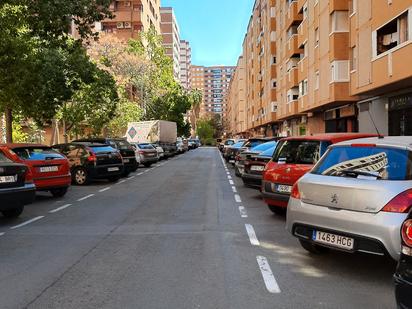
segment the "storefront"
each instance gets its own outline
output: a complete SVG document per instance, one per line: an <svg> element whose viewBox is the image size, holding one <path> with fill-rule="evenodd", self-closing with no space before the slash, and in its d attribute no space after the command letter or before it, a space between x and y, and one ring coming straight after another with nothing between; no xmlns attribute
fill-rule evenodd
<svg viewBox="0 0 412 309"><path fill-rule="evenodd" d="M325 133L349 132L358 132L358 124L356 112L356 108L354 104L350 104L341 107L332 109L325 112Z"/></svg>
<svg viewBox="0 0 412 309"><path fill-rule="evenodd" d="M394 136L412 136L412 93L407 93L405 94L399 95L388 98L388 121L389 135Z"/></svg>

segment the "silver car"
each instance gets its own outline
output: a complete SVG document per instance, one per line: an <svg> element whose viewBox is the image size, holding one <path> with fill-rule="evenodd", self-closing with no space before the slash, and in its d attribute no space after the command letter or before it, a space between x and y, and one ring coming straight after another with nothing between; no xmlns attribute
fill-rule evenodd
<svg viewBox="0 0 412 309"><path fill-rule="evenodd" d="M400 249L400 228L412 206L412 137L385 137L383 138L370 138L348 141L332 145L321 159L314 167L311 172L302 177L293 188L287 211L287 228L295 237L299 238L302 247L313 253L319 253L328 248L352 252L364 252L379 255L389 254L395 260L399 259Z"/></svg>

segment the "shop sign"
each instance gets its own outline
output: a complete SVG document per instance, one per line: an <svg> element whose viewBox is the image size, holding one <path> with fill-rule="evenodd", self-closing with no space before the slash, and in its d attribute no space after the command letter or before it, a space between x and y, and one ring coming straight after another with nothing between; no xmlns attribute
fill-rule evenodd
<svg viewBox="0 0 412 309"><path fill-rule="evenodd" d="M407 93L409 94L400 95L392 97L389 98L389 110L398 110L403 109L412 108L412 93Z"/></svg>

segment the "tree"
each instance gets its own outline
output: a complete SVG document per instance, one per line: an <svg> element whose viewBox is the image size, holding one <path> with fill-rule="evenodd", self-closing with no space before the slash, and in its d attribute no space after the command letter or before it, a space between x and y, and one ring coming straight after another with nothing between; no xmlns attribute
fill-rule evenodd
<svg viewBox="0 0 412 309"><path fill-rule="evenodd" d="M215 130L213 126L212 121L213 120L206 118L205 118L199 120L197 126L196 132L200 139L201 139L202 143L206 144L209 139L209 141L214 138Z"/></svg>

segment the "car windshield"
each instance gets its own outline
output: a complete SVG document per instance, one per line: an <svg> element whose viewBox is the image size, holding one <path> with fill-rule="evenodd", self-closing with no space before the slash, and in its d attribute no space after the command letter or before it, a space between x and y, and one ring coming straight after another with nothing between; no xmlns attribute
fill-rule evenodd
<svg viewBox="0 0 412 309"><path fill-rule="evenodd" d="M276 147L275 145L274 147L272 147L261 153L260 154L259 156L272 157Z"/></svg>
<svg viewBox="0 0 412 309"><path fill-rule="evenodd" d="M233 145L235 142L232 140L226 140L224 144L225 145Z"/></svg>
<svg viewBox="0 0 412 309"><path fill-rule="evenodd" d="M131 146L127 141L117 140L116 141L117 147L122 150L127 150L131 148Z"/></svg>
<svg viewBox="0 0 412 309"><path fill-rule="evenodd" d="M277 142L266 142L268 143L264 143L252 148L251 151L262 152L274 147L275 147L276 143Z"/></svg>
<svg viewBox="0 0 412 309"><path fill-rule="evenodd" d="M244 142L245 141L240 141L242 142L238 142L232 145L231 148L241 148L243 146Z"/></svg>
<svg viewBox="0 0 412 309"><path fill-rule="evenodd" d="M315 167L312 172L314 174L332 176L358 177L370 176L385 180L411 180L412 178L410 153L407 150L381 147L362 147L341 146L330 149Z"/></svg>
<svg viewBox="0 0 412 309"><path fill-rule="evenodd" d="M253 148L266 142L263 140L249 140L244 143L243 147L252 148Z"/></svg>
<svg viewBox="0 0 412 309"><path fill-rule="evenodd" d="M40 147L33 146L35 147L25 147L13 148L12 151L18 155L20 159L27 160L42 160L59 159L63 159L64 157L63 155L57 152L51 148L49 147Z"/></svg>
<svg viewBox="0 0 412 309"><path fill-rule="evenodd" d="M105 145L101 145L103 146L92 146L88 147L91 148L93 152L97 153L112 152L116 151L113 147Z"/></svg>
<svg viewBox="0 0 412 309"><path fill-rule="evenodd" d="M320 156L320 141L298 140L284 140L278 145L275 152L273 156L273 161L275 162L291 164L315 164L319 160Z"/></svg>
<svg viewBox="0 0 412 309"><path fill-rule="evenodd" d="M13 162L8 158L6 157L4 153L0 150L0 162L4 163L8 162L7 163Z"/></svg>
<svg viewBox="0 0 412 309"><path fill-rule="evenodd" d="M150 144L138 144L138 147L141 149L149 150L150 149L154 149L154 147Z"/></svg>

